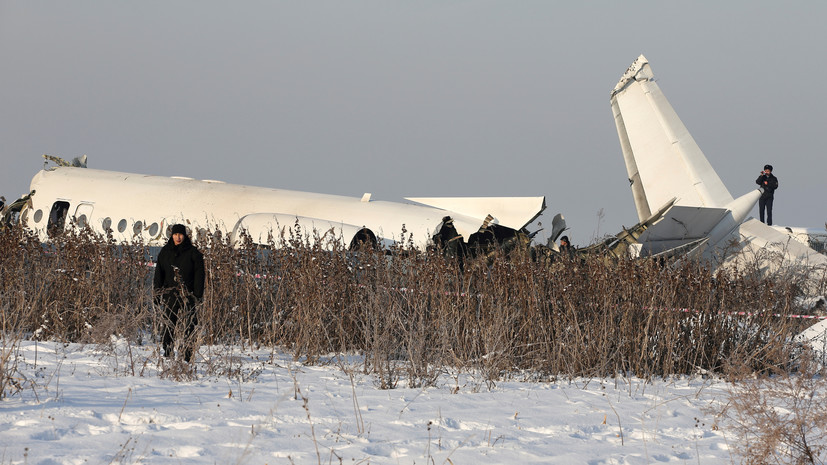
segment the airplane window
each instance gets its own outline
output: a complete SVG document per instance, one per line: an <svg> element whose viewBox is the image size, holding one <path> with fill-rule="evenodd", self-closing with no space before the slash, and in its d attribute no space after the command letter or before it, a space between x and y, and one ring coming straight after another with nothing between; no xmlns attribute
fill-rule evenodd
<svg viewBox="0 0 827 465"><path fill-rule="evenodd" d="M106 217L102 222L102 226L104 231L110 230L112 221L110 217Z"/></svg>
<svg viewBox="0 0 827 465"><path fill-rule="evenodd" d="M149 232L150 236L155 237L158 232L159 228L159 227L158 223L152 223L152 224L149 229Z"/></svg>
<svg viewBox="0 0 827 465"><path fill-rule="evenodd" d="M85 214L81 214L77 219L77 227L79 228L83 228L86 226L87 222L87 218Z"/></svg>
<svg viewBox="0 0 827 465"><path fill-rule="evenodd" d="M127 225L127 221L124 219L123 219L119 221L118 226L118 231L122 233L125 231Z"/></svg>
<svg viewBox="0 0 827 465"><path fill-rule="evenodd" d="M133 234L136 235L140 235L142 231L143 227L143 223L140 221L138 221L134 223L133 228Z"/></svg>
<svg viewBox="0 0 827 465"><path fill-rule="evenodd" d="M35 223L39 223L42 219L43 215L43 211L40 209L38 209L34 214L33 219Z"/></svg>

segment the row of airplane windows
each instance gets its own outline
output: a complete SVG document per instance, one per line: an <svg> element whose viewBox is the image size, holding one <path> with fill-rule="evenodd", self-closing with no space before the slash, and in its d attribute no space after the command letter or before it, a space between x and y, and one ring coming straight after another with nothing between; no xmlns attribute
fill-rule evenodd
<svg viewBox="0 0 827 465"><path fill-rule="evenodd" d="M54 228L62 229L69 209L69 202L57 201L53 206L48 221L48 229ZM145 229L145 225L143 221L137 220L132 225L132 231L133 235L141 235ZM159 223L154 222L145 230L151 238L157 237L160 229ZM75 219L77 227L82 228L86 226L88 222L87 214L81 213L76 215ZM34 213L32 218L35 224L40 224L44 217L44 210L38 209ZM120 234L126 232L129 222L125 219L120 219L117 225L117 230ZM101 226L105 230L109 230L112 226L112 220L109 216L102 220ZM170 236L171 225L167 225L166 235Z"/></svg>

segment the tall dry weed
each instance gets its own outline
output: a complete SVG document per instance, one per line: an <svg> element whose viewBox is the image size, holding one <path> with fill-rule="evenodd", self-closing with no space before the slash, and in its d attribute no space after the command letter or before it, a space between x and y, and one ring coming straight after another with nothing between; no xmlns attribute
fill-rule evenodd
<svg viewBox="0 0 827 465"><path fill-rule="evenodd" d="M812 357L805 354L801 363L793 371L755 376L741 366L730 367L729 372L736 379L730 387L729 401L717 414L724 420L720 423L735 437L731 443L745 464L823 464L827 459L827 383L824 378L823 368L812 361Z"/></svg>
<svg viewBox="0 0 827 465"><path fill-rule="evenodd" d="M795 310L792 304L800 291L796 279L760 279L750 275L714 273L697 263L666 264L647 260L626 260L610 263L596 257L549 262L517 248L458 261L437 250L417 251L405 243L388 252L369 248L349 250L339 243L331 249L318 246L320 231L313 238L289 227L270 238L269 246L257 246L249 240L235 249L220 232L199 233L196 244L204 253L207 273L204 301L199 307L198 339L202 344L283 347L307 363L324 363L331 353L362 353L363 371L375 374L381 387L392 388L402 380L411 385L432 385L445 367L476 370L492 381L519 374L544 378L630 374L644 377L719 371L730 359L743 359L752 370L768 371L789 363L788 342L801 328L801 321L773 316ZM16 338L46 338L72 342L106 343L114 333L138 344L157 341L159 313L152 303L151 286L152 267L146 263L154 251L142 244L120 245L107 236L71 229L45 244L19 228L0 231L0 304L5 348Z"/></svg>

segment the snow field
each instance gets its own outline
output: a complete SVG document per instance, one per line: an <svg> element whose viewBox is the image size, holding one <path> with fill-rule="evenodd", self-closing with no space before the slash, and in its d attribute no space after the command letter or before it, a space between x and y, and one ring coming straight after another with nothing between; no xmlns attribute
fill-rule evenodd
<svg viewBox="0 0 827 465"><path fill-rule="evenodd" d="M585 380L546 382L503 381L490 388L484 381L466 373L445 373L437 387L380 390L372 377L359 374L359 357L343 360L353 378L335 362L325 366L304 366L283 352L201 347L195 375L188 380L174 381L173 366L160 367L154 347L129 347L120 339L110 347L22 341L16 359L23 390L0 403L0 464L165 463L190 464L267 463L390 463L394 464L555 463L622 464L684 463L729 464L732 460L724 427L718 427L710 409L727 398L726 382L684 378L646 383L638 379ZM222 362L233 377L209 374Z"/></svg>

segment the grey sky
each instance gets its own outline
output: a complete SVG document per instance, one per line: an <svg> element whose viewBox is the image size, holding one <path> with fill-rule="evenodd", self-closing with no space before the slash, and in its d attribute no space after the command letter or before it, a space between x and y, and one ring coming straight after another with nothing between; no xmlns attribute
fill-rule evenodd
<svg viewBox="0 0 827 465"><path fill-rule="evenodd" d="M646 54L662 89L734 196L748 192L764 163L772 163L780 182L773 213L776 224L822 227L827 217L824 199L825 158L823 136L827 119L827 98L823 89L827 71L827 3L735 2L564 2L406 2L37 2L0 0L0 193L10 200L25 192L45 153L69 159L87 153L90 168L223 180L227 182L357 196L372 191L374 199L399 201L405 196L547 196L546 220L560 211L567 218L573 243L583 246L598 234L615 233L637 220L609 104L609 92L638 54Z"/></svg>

